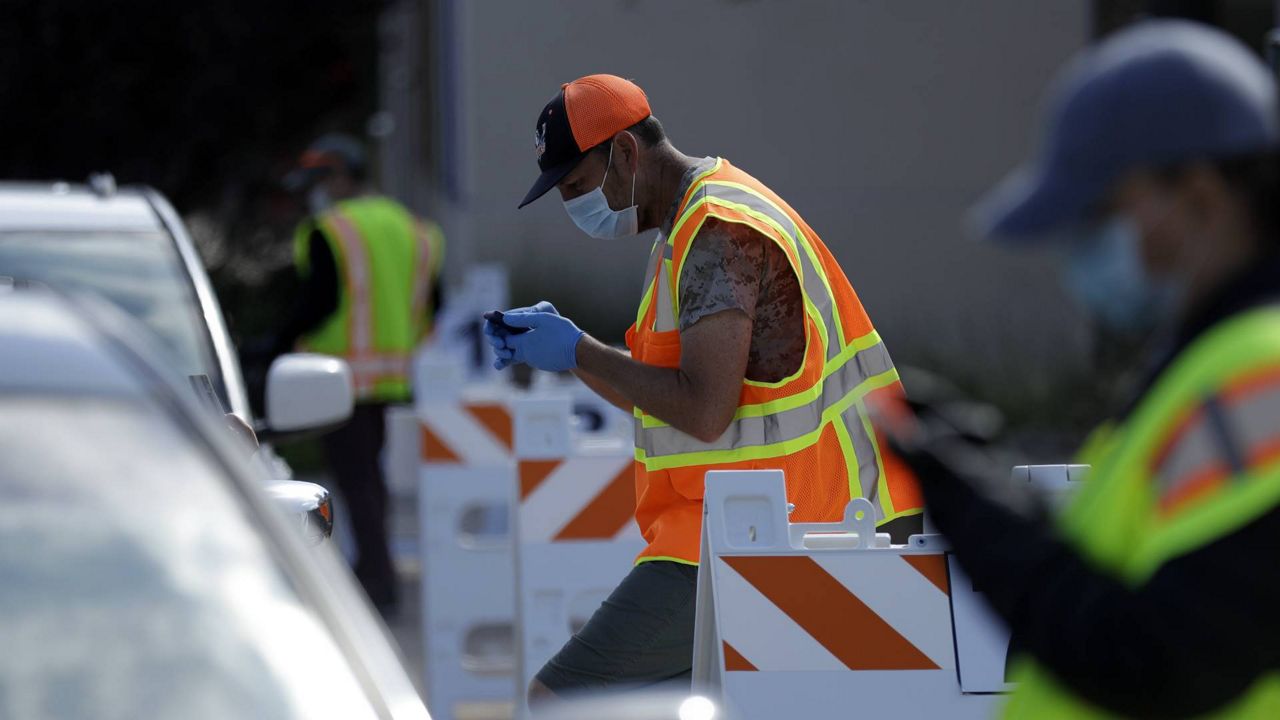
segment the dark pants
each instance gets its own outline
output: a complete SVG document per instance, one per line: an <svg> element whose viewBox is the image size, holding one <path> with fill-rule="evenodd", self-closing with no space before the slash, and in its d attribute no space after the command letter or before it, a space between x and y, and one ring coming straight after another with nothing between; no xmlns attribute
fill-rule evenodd
<svg viewBox="0 0 1280 720"><path fill-rule="evenodd" d="M664 689L688 691L691 675L694 631L697 567L666 561L649 561L636 565L589 620L537 674L537 679L554 693L561 696L583 691L660 686Z"/></svg>
<svg viewBox="0 0 1280 720"><path fill-rule="evenodd" d="M388 503L388 493L379 461L385 438L385 403L361 403L356 405L349 423L321 438L321 445L338 489L342 496L350 519L357 550L354 572L372 602L381 609L393 607L396 601L396 578L389 550L386 523Z"/></svg>

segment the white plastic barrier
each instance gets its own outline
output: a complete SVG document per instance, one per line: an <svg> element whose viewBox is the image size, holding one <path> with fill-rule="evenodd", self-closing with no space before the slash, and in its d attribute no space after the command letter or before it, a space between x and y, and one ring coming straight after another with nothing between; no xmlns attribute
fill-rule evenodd
<svg viewBox="0 0 1280 720"><path fill-rule="evenodd" d="M904 546L890 546L888 535L875 533L873 507L862 498L852 500L841 523L790 524L782 471L721 471L707 474L694 658L694 686L719 697L741 718L876 716L904 718L990 718L1005 683L1004 670L1009 635L982 604L969 581L947 559L945 541L938 535L916 535ZM1058 465L1015 468L1014 477L1059 492L1088 468Z"/></svg>
<svg viewBox="0 0 1280 720"><path fill-rule="evenodd" d="M492 354L488 345L481 336L481 316L486 311L506 308L509 304L507 270L501 265L481 264L468 267L459 286L452 287L442 311L438 314L431 339L419 356L427 356L427 362L451 361L465 368L465 378L478 382L494 381L498 374L492 367ZM422 357L415 364L415 389L431 373L419 365Z"/></svg>
<svg viewBox="0 0 1280 720"><path fill-rule="evenodd" d="M519 483L514 488L516 554L516 608L519 637L517 698L522 698L531 678L587 619L629 571L644 544L633 519L635 500L632 442L613 434L601 432L586 434L573 431L573 399L563 395L522 399L514 404L516 453L519 460Z"/></svg>
<svg viewBox="0 0 1280 720"><path fill-rule="evenodd" d="M634 436L633 415L614 406L599 396L586 385L571 375L537 371L534 375L530 390L533 395L559 396L567 394L573 402L574 416L573 429L602 436L609 435L631 442Z"/></svg>
<svg viewBox="0 0 1280 720"><path fill-rule="evenodd" d="M466 385L466 367L446 359L434 365L424 362L416 394L421 436L421 461L418 493L422 572L422 629L427 700L433 717L442 720L458 717L460 707L511 703L514 665L514 592L508 505L510 489L516 482L516 466L512 451L513 429L508 406L514 389L504 385Z"/></svg>

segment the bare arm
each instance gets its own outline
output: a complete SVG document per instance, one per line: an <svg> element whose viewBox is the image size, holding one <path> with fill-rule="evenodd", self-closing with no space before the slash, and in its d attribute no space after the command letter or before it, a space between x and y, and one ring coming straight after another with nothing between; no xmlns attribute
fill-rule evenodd
<svg viewBox="0 0 1280 720"><path fill-rule="evenodd" d="M679 319L681 353L680 368L672 369L643 364L586 336L577 345L579 376L604 397L618 396L624 408L634 405L698 440L711 441L721 436L730 423L737 407L748 362L757 305L767 263L765 251L771 241L744 225L708 219L693 241L680 278L681 313Z"/></svg>
<svg viewBox="0 0 1280 720"><path fill-rule="evenodd" d="M587 336L583 336L576 348L578 366L581 371L612 388L621 398L687 434L708 443L720 436L731 422L737 407L747 364L752 325L751 319L742 310L726 310L702 319L681 333L681 367L673 369L644 364Z"/></svg>
<svg viewBox="0 0 1280 720"><path fill-rule="evenodd" d="M572 371L575 376L600 397L612 405L630 414L634 411L634 404L602 379L585 371L580 367Z"/></svg>

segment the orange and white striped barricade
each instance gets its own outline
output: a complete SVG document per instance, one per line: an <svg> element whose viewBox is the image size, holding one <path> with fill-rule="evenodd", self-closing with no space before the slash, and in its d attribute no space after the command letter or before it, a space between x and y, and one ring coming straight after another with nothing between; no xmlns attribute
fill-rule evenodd
<svg viewBox="0 0 1280 720"><path fill-rule="evenodd" d="M585 384L572 375L540 372L535 372L530 391L533 395L559 396L567 394L573 402L573 428L577 431L599 436L611 435L630 441L634 438L634 420L632 414L618 408L602 398Z"/></svg>
<svg viewBox="0 0 1280 720"><path fill-rule="evenodd" d="M524 398L514 404L516 453L519 465L519 482L514 488L515 505L516 609L519 632L517 697L521 699L531 678L588 618L630 570L644 543L635 524L634 446L631 441L606 432L584 433L572 429L573 400L569 396Z"/></svg>
<svg viewBox="0 0 1280 720"><path fill-rule="evenodd" d="M490 707L497 703L510 710L514 679L514 597L511 535L509 529L510 489L516 482L516 466L512 450L513 428L508 406L513 389L505 385L465 385L463 366L441 362L438 370L416 389L419 415L421 459L418 494L422 619L426 697L433 717L447 720L472 707Z"/></svg>
<svg viewBox="0 0 1280 720"><path fill-rule="evenodd" d="M1009 631L983 600L980 591L966 576L953 555L948 555L948 568L951 580L951 598L960 687L965 693L989 693L1007 691L1012 687L1007 680L1007 665L1010 643ZM1013 467L1012 477L1015 482L1026 482L1047 498L1052 505L1061 504L1076 482L1082 479L1089 468L1084 465L1034 465Z"/></svg>
<svg viewBox="0 0 1280 720"><path fill-rule="evenodd" d="M939 535L916 535L907 546L890 546L888 535L875 532L873 506L862 497L850 501L842 523L789 524L783 472L773 471L715 471L707 473L694 657L694 680L697 688L718 696L741 718L866 716L908 718L987 718L994 709L995 695L962 693L958 680L945 547Z"/></svg>

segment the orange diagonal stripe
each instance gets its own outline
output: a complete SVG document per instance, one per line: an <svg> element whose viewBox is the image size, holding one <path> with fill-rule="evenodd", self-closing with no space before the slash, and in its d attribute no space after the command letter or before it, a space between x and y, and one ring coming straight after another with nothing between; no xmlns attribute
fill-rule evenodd
<svg viewBox="0 0 1280 720"><path fill-rule="evenodd" d="M521 501L527 497L561 464L562 460L524 460L519 463L520 495Z"/></svg>
<svg viewBox="0 0 1280 720"><path fill-rule="evenodd" d="M570 540L611 539L632 519L635 509L634 475L632 466L628 464L567 524L554 536L553 541Z"/></svg>
<svg viewBox="0 0 1280 720"><path fill-rule="evenodd" d="M1222 398L1225 403L1232 404L1250 395L1254 395L1275 385L1280 383L1280 368L1272 367L1265 367L1238 378L1228 384L1222 393Z"/></svg>
<svg viewBox="0 0 1280 720"><path fill-rule="evenodd" d="M758 671L758 668L749 661L731 645L727 642L723 642L725 671Z"/></svg>
<svg viewBox="0 0 1280 720"><path fill-rule="evenodd" d="M1162 519L1172 515L1190 505L1202 500L1224 485L1226 480L1230 475L1230 470L1223 466L1213 466L1206 471L1182 483L1178 489L1165 495L1160 501L1160 515Z"/></svg>
<svg viewBox="0 0 1280 720"><path fill-rule="evenodd" d="M725 556L723 560L831 653L852 670L914 670L939 669L936 664L808 556Z"/></svg>
<svg viewBox="0 0 1280 720"><path fill-rule="evenodd" d="M504 406L497 404L474 404L465 406L466 411L488 429L494 437L510 451L513 447L513 424L510 414Z"/></svg>
<svg viewBox="0 0 1280 720"><path fill-rule="evenodd" d="M446 444L425 424L421 424L421 454L423 459L433 462L461 462L460 457Z"/></svg>
<svg viewBox="0 0 1280 720"><path fill-rule="evenodd" d="M942 592L949 595L949 583L945 557L941 554L930 554L928 555L902 555L902 559L919 572Z"/></svg>

